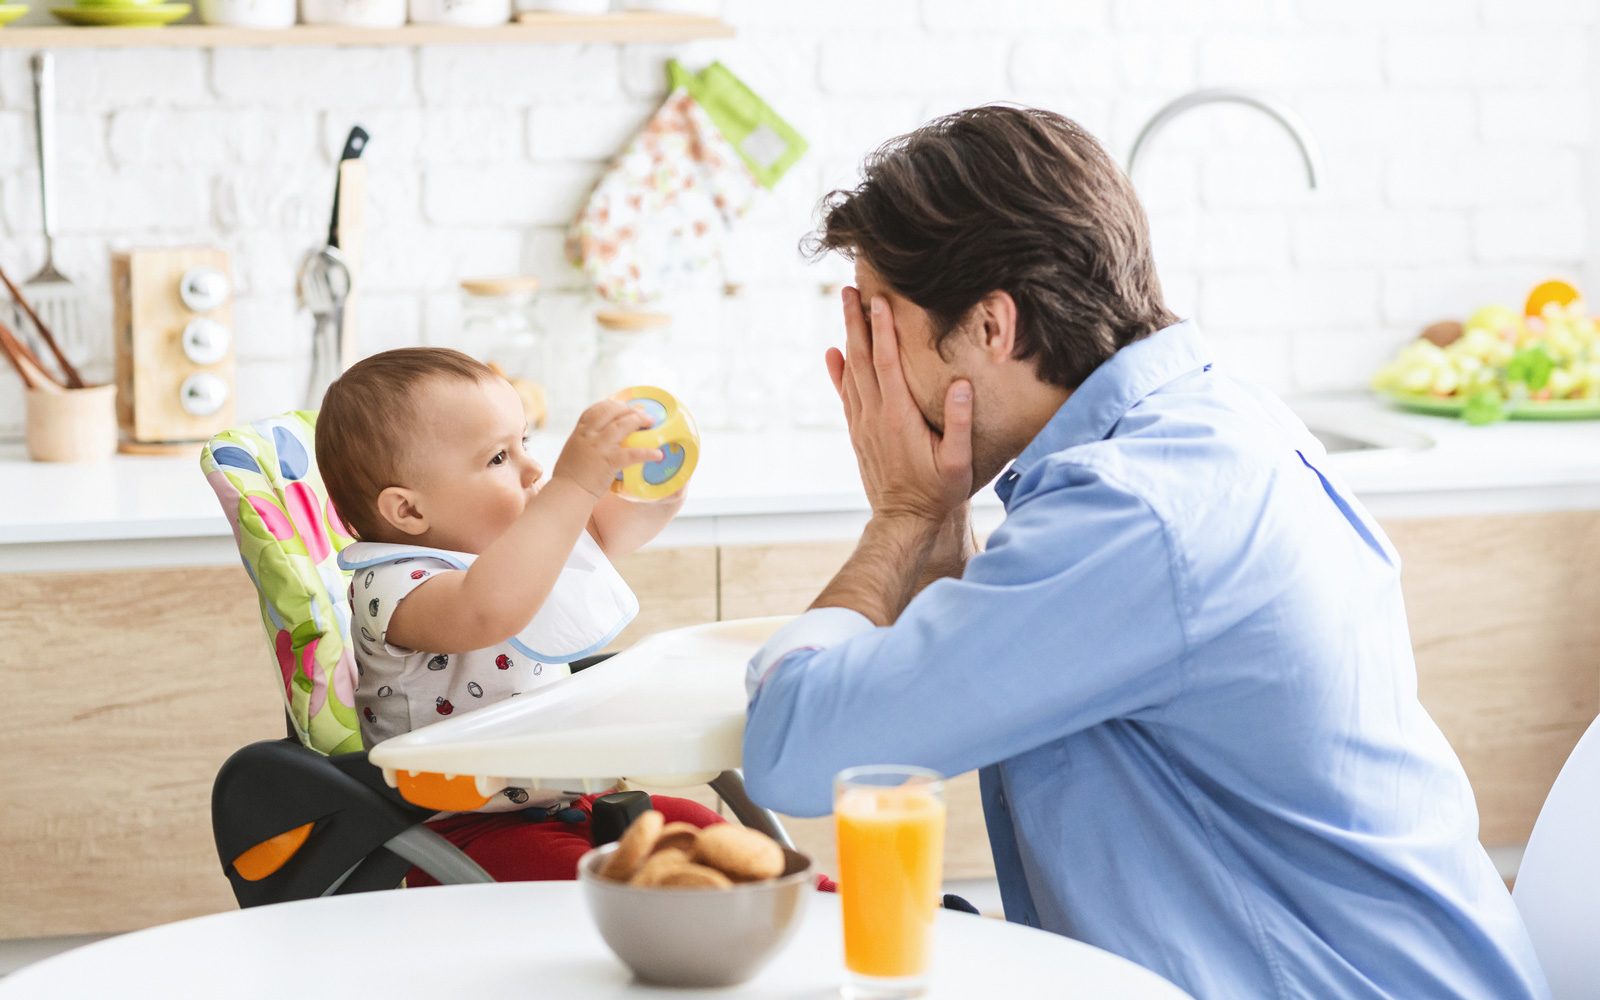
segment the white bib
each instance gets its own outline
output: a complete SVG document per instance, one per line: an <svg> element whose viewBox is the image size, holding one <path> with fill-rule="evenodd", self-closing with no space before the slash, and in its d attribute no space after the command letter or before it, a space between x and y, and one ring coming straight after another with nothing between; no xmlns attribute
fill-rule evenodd
<svg viewBox="0 0 1600 1000"><path fill-rule="evenodd" d="M535 660L551 664L567 663L596 653L613 640L638 612L638 600L588 533L583 532L547 598L528 625L508 641L511 646ZM353 572L410 559L429 558L438 560L465 571L477 558L474 554L402 544L355 542L339 553L339 567Z"/></svg>

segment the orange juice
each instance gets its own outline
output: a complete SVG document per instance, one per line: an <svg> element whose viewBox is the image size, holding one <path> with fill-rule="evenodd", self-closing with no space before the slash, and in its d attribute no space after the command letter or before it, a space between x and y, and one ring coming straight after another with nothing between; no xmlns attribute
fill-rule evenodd
<svg viewBox="0 0 1600 1000"><path fill-rule="evenodd" d="M921 975L927 970L932 930L938 905L941 884L945 807L935 788L909 786L876 788L859 786L841 789L835 809L839 864L839 886L843 915L846 967L856 975L897 979Z"/></svg>

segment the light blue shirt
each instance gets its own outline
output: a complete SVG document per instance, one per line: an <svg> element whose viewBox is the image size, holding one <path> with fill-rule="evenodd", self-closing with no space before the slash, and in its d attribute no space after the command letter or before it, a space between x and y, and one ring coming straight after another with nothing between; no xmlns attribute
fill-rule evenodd
<svg viewBox="0 0 1600 1000"><path fill-rule="evenodd" d="M887 629L843 608L807 613L779 633L753 661L743 767L750 794L761 804L798 816L829 813L832 774L851 765L903 762L953 775L979 768L985 813L1008 919L1070 936L1134 960L1201 998L1518 998L1550 995L1518 913L1481 846L1473 792L1453 751L1419 702L1395 549L1326 463L1324 450L1282 403L1214 369L1201 333L1186 321L1122 349L1075 392L996 484L1008 517L961 577L929 585Z"/></svg>

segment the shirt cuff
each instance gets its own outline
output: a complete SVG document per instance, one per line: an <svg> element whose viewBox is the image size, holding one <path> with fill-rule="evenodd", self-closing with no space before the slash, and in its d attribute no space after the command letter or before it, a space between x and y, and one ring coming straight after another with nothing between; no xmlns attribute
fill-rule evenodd
<svg viewBox="0 0 1600 1000"><path fill-rule="evenodd" d="M825 607L810 610L802 614L776 632L749 662L746 678L747 697L752 700L769 673L784 659L794 651L820 649L835 645L876 627L867 617L851 609L840 607Z"/></svg>

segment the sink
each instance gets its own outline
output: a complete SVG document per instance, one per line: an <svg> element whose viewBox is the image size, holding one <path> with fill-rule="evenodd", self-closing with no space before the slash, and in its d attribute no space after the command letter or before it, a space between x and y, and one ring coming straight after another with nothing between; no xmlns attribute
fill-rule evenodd
<svg viewBox="0 0 1600 1000"><path fill-rule="evenodd" d="M1390 420L1366 407L1337 402L1291 402L1291 407L1325 448L1336 467L1347 468L1399 463L1433 447L1435 443L1432 437Z"/></svg>
<svg viewBox="0 0 1600 1000"><path fill-rule="evenodd" d="M1330 455L1357 452L1381 450L1386 446L1377 442L1326 428L1310 426L1309 430L1319 441Z"/></svg>

